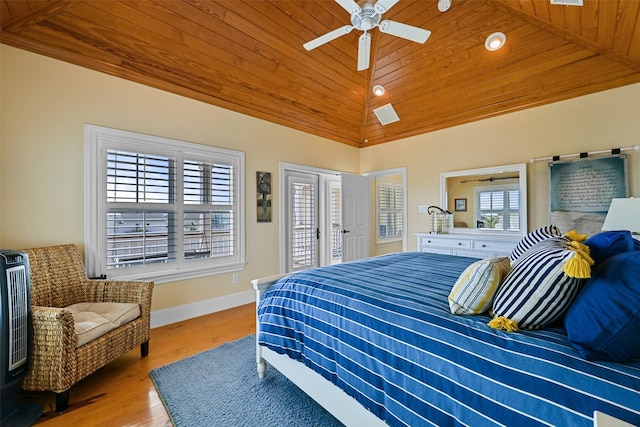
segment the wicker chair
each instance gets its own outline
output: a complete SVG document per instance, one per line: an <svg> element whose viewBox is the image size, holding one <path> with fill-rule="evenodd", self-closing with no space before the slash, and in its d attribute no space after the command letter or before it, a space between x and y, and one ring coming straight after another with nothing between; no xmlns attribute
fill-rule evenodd
<svg viewBox="0 0 640 427"><path fill-rule="evenodd" d="M142 358L148 354L150 334L150 316L153 282L94 280L87 279L81 254L75 245L62 245L25 250L29 257L33 332L31 342L29 371L22 383L23 390L54 391L56 396L56 411L60 413L68 408L70 388L80 380L139 345ZM140 304L140 316L83 345L76 347L77 340L72 312L62 308L82 302L119 302Z"/></svg>

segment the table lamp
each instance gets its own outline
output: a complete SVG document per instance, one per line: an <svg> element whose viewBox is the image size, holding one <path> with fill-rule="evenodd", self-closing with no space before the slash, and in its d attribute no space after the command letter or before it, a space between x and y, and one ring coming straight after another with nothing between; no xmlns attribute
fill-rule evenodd
<svg viewBox="0 0 640 427"><path fill-rule="evenodd" d="M629 230L636 239L640 234L640 198L613 198L611 203L602 228L603 231L610 230Z"/></svg>

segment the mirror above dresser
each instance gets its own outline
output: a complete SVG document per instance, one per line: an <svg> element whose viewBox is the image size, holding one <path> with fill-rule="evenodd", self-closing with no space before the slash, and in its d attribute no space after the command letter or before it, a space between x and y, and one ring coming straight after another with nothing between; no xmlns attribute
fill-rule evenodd
<svg viewBox="0 0 640 427"><path fill-rule="evenodd" d="M526 163L517 164L441 173L440 181L441 206L454 214L454 227L451 233L481 233L485 235L513 235L524 236L527 232L527 202Z"/></svg>
<svg viewBox="0 0 640 427"><path fill-rule="evenodd" d="M482 258L486 258L509 255L511 251L527 232L527 201L526 164L519 164L473 169L442 173L440 178L441 196L440 206L453 214L454 227L446 233L416 232L418 251Z"/></svg>

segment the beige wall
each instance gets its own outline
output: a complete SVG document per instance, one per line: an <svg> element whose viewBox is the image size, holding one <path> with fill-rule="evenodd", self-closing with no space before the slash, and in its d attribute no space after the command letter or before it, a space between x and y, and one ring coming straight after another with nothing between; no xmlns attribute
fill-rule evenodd
<svg viewBox="0 0 640 427"><path fill-rule="evenodd" d="M281 161L355 173L358 172L359 154L357 149L236 113L14 48L1 44L1 84L0 237L0 247L17 249L53 244L74 243L83 248L84 203L83 199L84 123L92 124L238 150L246 152L246 269L239 273L239 284L232 284L231 273L180 282L157 285L154 291L153 309L157 310L248 290L252 278L278 273L278 169ZM274 211L271 223L256 223L255 171L271 171L272 177Z"/></svg>
<svg viewBox="0 0 640 427"><path fill-rule="evenodd" d="M246 269L240 273L240 284L232 285L231 273L156 286L153 309L158 310L247 290L251 278L278 273L278 165L281 161L356 173L407 167L409 251L417 248L413 233L427 229L428 215L418 213L418 204L439 204L439 173L447 171L524 162L536 157L638 145L640 101L640 84L618 89L360 150L239 114L0 44L0 248L22 248L70 242L83 246L83 162L83 125L87 123L239 150L246 152L247 238ZM548 209L548 175L546 162L529 164L529 228L546 224ZM255 206L255 172L259 170L272 172L274 205L273 223L257 224ZM629 154L628 166L631 196L640 197L640 151Z"/></svg>
<svg viewBox="0 0 640 427"><path fill-rule="evenodd" d="M528 163L530 159L534 158L640 145L640 83L620 88L511 114L376 146L360 150L360 167L362 172L406 166L407 170L408 246L408 250L416 250L415 232L428 231L428 214L418 213L418 205L436 205L440 204L439 181L440 173L459 170L527 162L528 191L528 225L530 230L548 223L549 207L549 177L547 161ZM640 197L640 151L627 151L627 166L630 196Z"/></svg>

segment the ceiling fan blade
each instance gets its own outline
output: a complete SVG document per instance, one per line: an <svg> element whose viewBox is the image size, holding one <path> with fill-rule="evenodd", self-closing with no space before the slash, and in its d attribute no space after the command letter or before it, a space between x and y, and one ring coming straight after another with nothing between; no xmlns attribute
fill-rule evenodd
<svg viewBox="0 0 640 427"><path fill-rule="evenodd" d="M351 15L355 13L360 13L362 9L361 8L354 0L334 0L342 7Z"/></svg>
<svg viewBox="0 0 640 427"><path fill-rule="evenodd" d="M370 58L371 38L370 34L365 32L359 37L358 52L358 65L357 70L360 71L365 70L369 68Z"/></svg>
<svg viewBox="0 0 640 427"><path fill-rule="evenodd" d="M378 1L374 6L374 10L380 14L383 14L396 4L399 0L378 0Z"/></svg>
<svg viewBox="0 0 640 427"><path fill-rule="evenodd" d="M419 43L424 43L432 33L428 30L393 21L385 20L378 25L381 32L389 34Z"/></svg>
<svg viewBox="0 0 640 427"><path fill-rule="evenodd" d="M351 32L354 27L349 25L344 25L346 26L341 27L308 42L303 45L304 48L309 51L315 48L331 41Z"/></svg>

